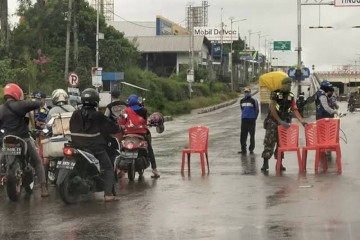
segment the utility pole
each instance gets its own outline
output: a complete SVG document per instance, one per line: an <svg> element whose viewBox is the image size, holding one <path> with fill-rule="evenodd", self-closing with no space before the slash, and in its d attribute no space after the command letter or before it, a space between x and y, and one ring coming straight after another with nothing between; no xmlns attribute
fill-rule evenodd
<svg viewBox="0 0 360 240"><path fill-rule="evenodd" d="M99 1L101 0L97 0L97 17L96 34L96 68L98 68L99 64Z"/></svg>
<svg viewBox="0 0 360 240"><path fill-rule="evenodd" d="M1 43L5 45L6 46L8 46L8 0L0 0L0 9L1 17L0 15L1 27Z"/></svg>
<svg viewBox="0 0 360 240"><path fill-rule="evenodd" d="M298 53L297 66L296 72L298 72L298 74L295 73L296 79L298 82L298 89L297 94L300 95L301 91L300 80L301 82L301 53L302 49L301 44L301 0L297 0L297 21L298 39L298 50L297 48Z"/></svg>
<svg viewBox="0 0 360 240"><path fill-rule="evenodd" d="M68 20L67 27L66 44L66 50L65 65L64 78L66 82L68 76L69 60L70 42L70 33L71 25L72 7L72 0L69 0L68 5Z"/></svg>
<svg viewBox="0 0 360 240"><path fill-rule="evenodd" d="M223 55L222 57L223 53L223 19L222 21L223 8L221 8L221 27L220 38L221 50L220 63L221 73L222 71L222 61Z"/></svg>
<svg viewBox="0 0 360 240"><path fill-rule="evenodd" d="M73 15L73 30L74 44L73 42L74 50L73 56L74 58L74 71L77 67L78 63L78 27L77 16L79 9L79 2L77 1L74 2Z"/></svg>

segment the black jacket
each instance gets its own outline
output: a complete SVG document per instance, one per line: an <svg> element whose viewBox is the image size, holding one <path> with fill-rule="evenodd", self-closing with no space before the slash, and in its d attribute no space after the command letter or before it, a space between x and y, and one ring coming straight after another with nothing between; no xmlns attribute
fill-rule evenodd
<svg viewBox="0 0 360 240"><path fill-rule="evenodd" d="M83 149L87 149L93 151L100 151L106 149L106 137L110 135L110 134L114 134L120 131L119 126L108 118L103 114L92 107L88 107L84 106L81 110L76 110L72 115L70 122L70 128L72 141L74 145L78 147Z"/></svg>
<svg viewBox="0 0 360 240"><path fill-rule="evenodd" d="M6 135L11 134L23 138L27 138L30 136L28 127L24 120L26 113L36 109L40 108L40 103L37 101L30 102L26 101L9 101L0 106L0 129L4 130Z"/></svg>

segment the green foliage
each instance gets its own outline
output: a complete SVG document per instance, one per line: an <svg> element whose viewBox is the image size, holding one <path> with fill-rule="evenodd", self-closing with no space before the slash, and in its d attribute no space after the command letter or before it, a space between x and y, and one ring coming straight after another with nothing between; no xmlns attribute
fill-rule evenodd
<svg viewBox="0 0 360 240"><path fill-rule="evenodd" d="M56 0L47 2L45 6L41 6L37 3L32 5L27 1L23 1L18 10L18 14L22 15L24 20L12 30L8 55L11 60L9 66L10 73L15 72L17 81L22 87L30 88L30 91L40 90L50 94L53 89L58 88L67 88L67 83L64 78L65 58L65 51L67 20L69 15L67 1ZM78 25L78 62L74 62L73 29L72 27L71 38L69 72L77 72L81 83L81 88L91 87L91 76L90 71L91 67L95 66L96 40L95 36L96 30L96 11L89 4L86 0L73 1ZM123 35L112 27L107 26L104 17L101 15L99 24L100 26L100 32L104 33L105 39L99 41L100 56L99 65L103 67L103 71L123 71L130 66L135 64L139 58L139 54L136 49ZM51 60L42 66L36 64L28 60L39 59L38 49L41 49L43 54ZM6 78L11 79L7 74ZM29 85L29 78L31 81Z"/></svg>

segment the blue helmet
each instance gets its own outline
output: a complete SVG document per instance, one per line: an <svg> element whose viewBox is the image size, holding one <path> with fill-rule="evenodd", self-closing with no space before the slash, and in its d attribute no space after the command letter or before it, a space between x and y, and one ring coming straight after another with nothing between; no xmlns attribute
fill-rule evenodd
<svg viewBox="0 0 360 240"><path fill-rule="evenodd" d="M128 97L127 102L130 107L138 105L140 105L138 98L138 96L134 94L132 94Z"/></svg>
<svg viewBox="0 0 360 240"><path fill-rule="evenodd" d="M332 84L327 80L323 80L320 85L321 88L327 88L332 87Z"/></svg>

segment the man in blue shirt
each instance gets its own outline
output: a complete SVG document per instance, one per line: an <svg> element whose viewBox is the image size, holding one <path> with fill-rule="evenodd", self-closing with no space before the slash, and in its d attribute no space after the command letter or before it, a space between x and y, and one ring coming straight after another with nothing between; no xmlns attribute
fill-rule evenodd
<svg viewBox="0 0 360 240"><path fill-rule="evenodd" d="M250 136L250 143L249 148L250 154L254 154L255 142L255 136L256 120L258 116L259 110L258 101L251 96L251 92L250 88L246 87L244 90L245 96L240 101L240 105L242 113L241 116L241 135L240 137L241 151L237 153L246 154L247 152L247 148L246 150L247 144L246 145L248 134L249 132Z"/></svg>

